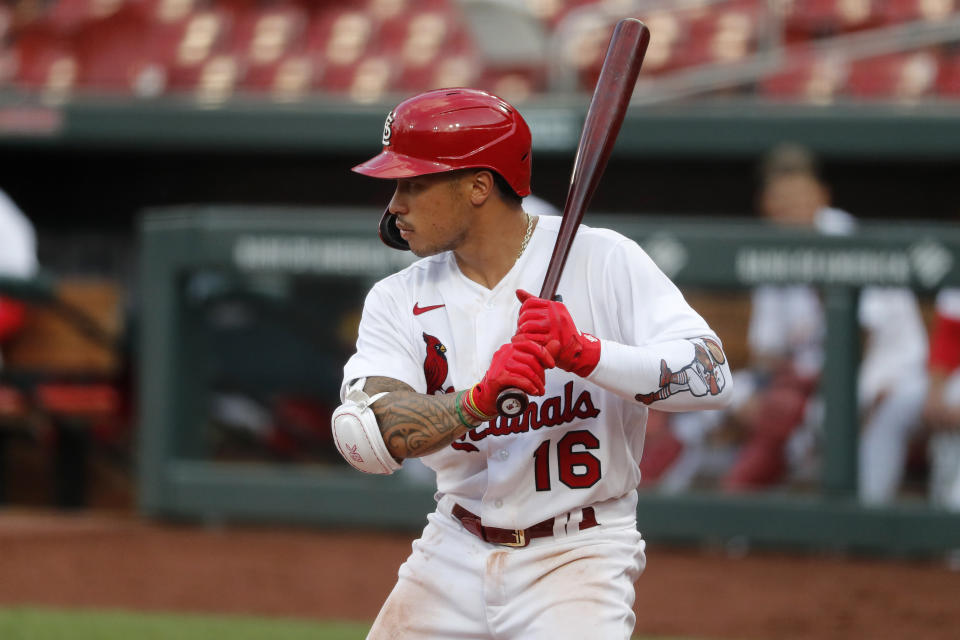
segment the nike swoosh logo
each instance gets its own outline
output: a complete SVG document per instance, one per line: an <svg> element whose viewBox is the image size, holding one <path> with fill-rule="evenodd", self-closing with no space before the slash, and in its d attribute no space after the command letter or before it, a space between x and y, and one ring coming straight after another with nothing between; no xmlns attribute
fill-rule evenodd
<svg viewBox="0 0 960 640"><path fill-rule="evenodd" d="M424 307L420 307L418 303L415 303L413 310L413 315L419 315L432 310L440 308L445 306L445 304L441 304Z"/></svg>

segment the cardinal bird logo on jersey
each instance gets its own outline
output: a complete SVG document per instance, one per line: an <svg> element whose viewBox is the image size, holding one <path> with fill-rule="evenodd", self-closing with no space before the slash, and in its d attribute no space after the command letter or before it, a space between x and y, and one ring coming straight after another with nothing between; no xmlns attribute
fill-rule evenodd
<svg viewBox="0 0 960 640"><path fill-rule="evenodd" d="M426 356L424 362L424 370L427 386L426 394L431 395L453 392L454 388L450 386L444 391L443 386L448 374L448 364L446 356L446 348L435 336L423 333L423 338L426 345Z"/></svg>

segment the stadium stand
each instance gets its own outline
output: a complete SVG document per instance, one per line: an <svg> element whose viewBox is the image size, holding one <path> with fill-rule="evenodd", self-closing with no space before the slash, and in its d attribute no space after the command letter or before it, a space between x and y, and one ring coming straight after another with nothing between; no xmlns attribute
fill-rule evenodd
<svg viewBox="0 0 960 640"><path fill-rule="evenodd" d="M332 94L363 102L433 87L470 84L494 90L516 100L541 92L589 91L595 82L615 19L634 15L648 23L653 35L645 66L645 94L655 100L731 91L763 98L821 103L836 100L908 100L957 96L957 46L960 42L960 8L956 0L622 0L362 0L355 2L288 0L51 0L46 2L7 0L0 8L0 85L55 101L106 92L141 98L187 94L212 104L241 95L296 102L314 94Z"/></svg>
<svg viewBox="0 0 960 640"><path fill-rule="evenodd" d="M67 279L59 283L56 294L59 299L39 300L28 305L24 326L3 345L4 369L0 378L0 505L7 499L3 470L8 446L18 439L32 440L51 455L51 502L62 508L87 507L89 457L95 446L119 451L128 446L130 401L125 360L118 349L124 328L121 310L121 292L115 283L100 279Z"/></svg>

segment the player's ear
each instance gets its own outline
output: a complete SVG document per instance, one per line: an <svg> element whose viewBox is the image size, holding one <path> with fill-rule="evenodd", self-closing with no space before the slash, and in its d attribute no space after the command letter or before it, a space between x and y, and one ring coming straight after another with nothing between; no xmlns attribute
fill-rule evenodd
<svg viewBox="0 0 960 640"><path fill-rule="evenodd" d="M493 193L495 189L495 180L491 171L484 169L473 172L470 188L470 198L472 203L476 206L482 205Z"/></svg>

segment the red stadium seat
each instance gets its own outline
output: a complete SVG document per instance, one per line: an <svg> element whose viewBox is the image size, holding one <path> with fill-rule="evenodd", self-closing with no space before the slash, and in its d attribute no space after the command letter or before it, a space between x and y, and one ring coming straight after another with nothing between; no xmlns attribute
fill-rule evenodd
<svg viewBox="0 0 960 640"><path fill-rule="evenodd" d="M144 18L151 22L166 24L180 23L192 13L208 3L203 0L127 0L128 6L142 14Z"/></svg>
<svg viewBox="0 0 960 640"><path fill-rule="evenodd" d="M249 63L255 65L275 63L286 55L301 48L309 16L300 8L293 5L262 10L254 14L248 14L243 22L237 21L234 26L233 42L242 46L242 51Z"/></svg>
<svg viewBox="0 0 960 640"><path fill-rule="evenodd" d="M77 60L70 47L69 41L54 32L45 25L35 24L19 32L11 47L13 66L12 80L14 84L25 88L52 92L60 96L65 96L71 92L76 83L78 72Z"/></svg>
<svg viewBox="0 0 960 640"><path fill-rule="evenodd" d="M955 0L886 0L881 9L881 14L886 23L900 23L920 20L933 22L940 21L955 16L960 9L960 4Z"/></svg>
<svg viewBox="0 0 960 640"><path fill-rule="evenodd" d="M149 30L145 47L149 58L166 68L168 87L175 90L182 89L192 90L196 86L204 67L213 55L222 52L229 25L223 14L215 11L203 11L187 15L179 20L163 23L155 23Z"/></svg>
<svg viewBox="0 0 960 640"><path fill-rule="evenodd" d="M643 74L657 74L673 70L683 64L683 54L690 40L689 22L681 12L657 11L640 17L649 28L652 34L657 33L656 37L652 37L643 64Z"/></svg>
<svg viewBox="0 0 960 640"><path fill-rule="evenodd" d="M572 14L591 5L598 4L599 0L545 0L541 1L533 0L527 0L526 4L536 16L550 28L556 28L561 22Z"/></svg>
<svg viewBox="0 0 960 640"><path fill-rule="evenodd" d="M456 22L446 15L433 12L425 12L412 17L408 24L407 34L397 48L377 47L378 54L397 59L402 70L396 84L398 88L404 91L426 90L435 87L434 79L441 61L448 58L474 55L473 44L469 34Z"/></svg>
<svg viewBox="0 0 960 640"><path fill-rule="evenodd" d="M538 93L545 91L547 82L546 71L540 67L531 66L527 67L503 68L487 69L477 83L480 88L485 89L511 102L520 102Z"/></svg>
<svg viewBox="0 0 960 640"><path fill-rule="evenodd" d="M327 90L344 94L357 102L374 102L383 98L393 87L393 81L397 76L397 64L395 60L381 56L369 56L347 69L339 69L337 75L332 77L327 74L328 69L321 78L321 87Z"/></svg>
<svg viewBox="0 0 960 640"><path fill-rule="evenodd" d="M935 54L927 51L911 52L860 60L852 64L847 84L847 92L853 97L869 99L891 98L900 99L915 99L934 94L940 65L939 57Z"/></svg>
<svg viewBox="0 0 960 640"><path fill-rule="evenodd" d="M446 10L427 10L414 12L381 24L378 30L376 40L376 51L383 55L398 55L403 64L417 66L425 65L436 59L442 51L459 38L467 37L458 20L458 16Z"/></svg>
<svg viewBox="0 0 960 640"><path fill-rule="evenodd" d="M260 73L252 80L248 70L242 85L246 88L253 88L267 92L273 100L280 102L295 102L303 99L317 86L321 73L321 65L315 55L305 53L284 58L270 68L270 73Z"/></svg>
<svg viewBox="0 0 960 640"><path fill-rule="evenodd" d="M411 3L411 0L367 0L364 6L358 7L376 23L380 23L394 19L409 12Z"/></svg>
<svg viewBox="0 0 960 640"><path fill-rule="evenodd" d="M750 55L755 49L758 30L758 16L754 0L745 0L739 4L728 3L682 11L658 10L638 16L650 29L652 36L643 67L644 75L657 75L692 66L733 62ZM592 91L600 71L613 26L609 18L600 12L592 16L585 14L580 17L582 28L574 31L568 48L567 62L579 70L579 83L582 90Z"/></svg>
<svg viewBox="0 0 960 640"><path fill-rule="evenodd" d="M211 0L217 9L230 16L237 17L247 14L254 13L261 9L265 3L260 0Z"/></svg>
<svg viewBox="0 0 960 640"><path fill-rule="evenodd" d="M832 102L843 91L849 72L849 63L841 57L800 55L789 60L782 70L762 80L759 84L759 93L769 99L775 100L808 102L820 104Z"/></svg>
<svg viewBox="0 0 960 640"><path fill-rule="evenodd" d="M117 12L108 18L88 24L80 29L74 39L74 47L80 66L78 84L85 89L117 91L144 96L161 94L165 87L165 74L162 66L152 59L144 45L150 28L139 13L127 12Z"/></svg>
<svg viewBox="0 0 960 640"><path fill-rule="evenodd" d="M723 10L743 10L751 12L755 15L759 15L762 12L767 10L769 6L768 0L728 0L720 5Z"/></svg>
<svg viewBox="0 0 960 640"><path fill-rule="evenodd" d="M4 43L8 40L8 35L12 29L14 17L13 10L8 6L0 3L0 43Z"/></svg>
<svg viewBox="0 0 960 640"><path fill-rule="evenodd" d="M791 3L787 3L788 10L784 18L785 39L788 43L875 27L882 24L883 18L880 8L880 0L795 0Z"/></svg>
<svg viewBox="0 0 960 640"><path fill-rule="evenodd" d="M45 17L46 22L53 28L64 33L69 33L81 28L93 22L107 18L113 15L123 7L125 0L57 0L50 8Z"/></svg>
<svg viewBox="0 0 960 640"><path fill-rule="evenodd" d="M335 64L326 63L323 65L317 86L320 90L338 93L346 92L351 85L356 74L360 62L355 62L348 64Z"/></svg>
<svg viewBox="0 0 960 640"><path fill-rule="evenodd" d="M566 36L561 44L562 48L561 53L563 64L576 74L579 89L592 92L598 77L614 26L603 12L590 12L584 11L571 18L567 26Z"/></svg>
<svg viewBox="0 0 960 640"><path fill-rule="evenodd" d="M541 62L491 64L478 57L478 48L455 0L364 0L348 3L337 0L57 0L37 19L7 36L11 43L0 81L67 94L75 87L150 96L169 90L198 91L201 84L220 96L228 87L274 95L277 99L295 100L314 90L354 93L361 100L382 91L412 92L447 84L476 84L521 96L548 90L547 65ZM755 52L766 0L724 0L678 7L662 3L638 16L648 24L653 36L644 64L644 75L657 75L692 67L742 60ZM957 95L951 62L925 56L889 56L850 65L826 58L802 60L757 84L757 92L768 98L823 102L842 94L858 98L917 98L933 94ZM943 19L960 13L960 0L793 0L784 4L785 43L789 44L895 23ZM563 29L562 63L572 70L581 91L593 90L616 17L601 0L525 0L522 5L552 29ZM0 37L11 14L4 4L0 8ZM388 67L392 77L380 77Z"/></svg>
<svg viewBox="0 0 960 640"><path fill-rule="evenodd" d="M120 405L120 393L110 384L101 384L45 383L37 386L35 390L37 402L41 409L53 415L72 417L94 418L110 416L116 413Z"/></svg>
<svg viewBox="0 0 960 640"><path fill-rule="evenodd" d="M87 498L87 466L93 435L98 429L98 423L107 423L118 419L122 406L121 394L113 385L105 383L63 383L52 382L39 384L34 390L36 404L41 411L48 416L54 429L56 501L60 507L73 508L85 506Z"/></svg>
<svg viewBox="0 0 960 640"><path fill-rule="evenodd" d="M687 44L677 59L681 66L731 62L738 61L754 51L757 32L757 19L755 14L747 10L722 10L689 20Z"/></svg>
<svg viewBox="0 0 960 640"><path fill-rule="evenodd" d="M336 75L339 68L353 67L364 56L368 53L373 39L375 26L373 19L363 12L336 7L318 13L311 22L307 36L306 44L307 50L316 52L329 70L324 72L325 76Z"/></svg>
<svg viewBox="0 0 960 640"><path fill-rule="evenodd" d="M946 57L942 61L936 84L937 93L942 96L955 99L960 98L960 53L955 52L952 56Z"/></svg>
<svg viewBox="0 0 960 640"><path fill-rule="evenodd" d="M437 59L422 65L410 65L400 66L397 78L393 85L395 89L406 94L430 89L443 87L472 85L476 83L483 68L482 62L476 57L472 51L456 51L451 49L442 53Z"/></svg>
<svg viewBox="0 0 960 640"><path fill-rule="evenodd" d="M220 104L232 97L235 90L244 71L243 61L237 56L226 53L218 53L203 62L200 66L193 86L189 87L193 92L195 98L198 102L208 105Z"/></svg>
<svg viewBox="0 0 960 640"><path fill-rule="evenodd" d="M241 11L233 14L229 40L225 48L244 61L244 74L242 83L245 88L264 89L271 85L282 60L293 53L302 51L304 47L304 37L309 17L301 7L294 5L278 5L260 10Z"/></svg>
<svg viewBox="0 0 960 640"><path fill-rule="evenodd" d="M369 55L374 34L375 24L373 19L363 12L336 7L320 13L312 22L307 38L307 51L312 52L322 65L318 88L326 91L337 92L347 92L353 82L361 61Z"/></svg>

